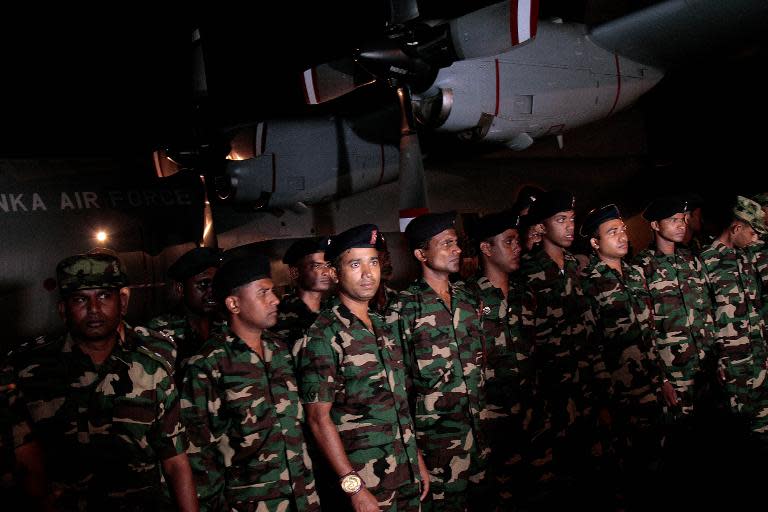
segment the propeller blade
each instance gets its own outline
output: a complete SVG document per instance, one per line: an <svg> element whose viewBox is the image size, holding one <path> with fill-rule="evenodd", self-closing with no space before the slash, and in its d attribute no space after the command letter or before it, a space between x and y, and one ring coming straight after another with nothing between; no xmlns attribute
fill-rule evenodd
<svg viewBox="0 0 768 512"><path fill-rule="evenodd" d="M485 7L454 19L449 22L454 50L458 59L470 59L491 56L509 51L515 46L535 37L537 28L538 14L538 0L509 0Z"/></svg>
<svg viewBox="0 0 768 512"><path fill-rule="evenodd" d="M414 127L411 105L411 97L410 92L406 86L402 86L397 89L397 93L401 112L400 147L399 206L400 228L403 232L408 222L417 216L428 211L426 183L421 150L417 132Z"/></svg>
<svg viewBox="0 0 768 512"><path fill-rule="evenodd" d="M202 237L199 244L202 247L218 248L218 243L213 221L213 215L211 205L208 196L208 192L206 184L205 176L201 173L200 178L203 187L204 199L203 224L203 230Z"/></svg>
<svg viewBox="0 0 768 512"><path fill-rule="evenodd" d="M349 58L319 65L308 69L303 74L303 89L306 103L312 105L327 102L350 92L360 87L373 83L376 78L357 65L353 59Z"/></svg>

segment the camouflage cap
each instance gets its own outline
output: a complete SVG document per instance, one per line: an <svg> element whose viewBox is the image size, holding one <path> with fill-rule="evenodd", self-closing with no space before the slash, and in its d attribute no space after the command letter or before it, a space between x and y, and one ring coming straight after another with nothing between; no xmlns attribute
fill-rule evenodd
<svg viewBox="0 0 768 512"><path fill-rule="evenodd" d="M128 285L128 278L121 262L116 256L102 253L73 255L59 262L56 269L58 286L61 293L65 294L76 290L106 288L120 288Z"/></svg>
<svg viewBox="0 0 768 512"><path fill-rule="evenodd" d="M761 234L765 234L768 233L765 222L765 214L760 204L755 201L742 196L737 196L736 203L733 210L734 216L738 219L749 224L755 231Z"/></svg>
<svg viewBox="0 0 768 512"><path fill-rule="evenodd" d="M762 206L760 207L764 207L768 206L768 192L764 192L766 193L761 193L756 195L752 197L752 200L756 202Z"/></svg>

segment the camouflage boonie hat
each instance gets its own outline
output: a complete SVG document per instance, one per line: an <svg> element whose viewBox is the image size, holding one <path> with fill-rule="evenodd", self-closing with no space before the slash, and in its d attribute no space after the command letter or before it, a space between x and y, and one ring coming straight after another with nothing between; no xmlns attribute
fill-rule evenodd
<svg viewBox="0 0 768 512"><path fill-rule="evenodd" d="M738 196L733 211L734 216L738 219L747 223L757 232L761 234L765 234L768 233L765 223L765 214L760 204L755 201L742 196Z"/></svg>
<svg viewBox="0 0 768 512"><path fill-rule="evenodd" d="M752 200L764 207L768 206L768 192L764 193L761 193L756 195L752 197Z"/></svg>
<svg viewBox="0 0 768 512"><path fill-rule="evenodd" d="M65 294L76 290L106 288L120 288L128 285L128 279L121 262L117 257L102 253L73 255L59 262L56 269L57 279L60 292Z"/></svg>

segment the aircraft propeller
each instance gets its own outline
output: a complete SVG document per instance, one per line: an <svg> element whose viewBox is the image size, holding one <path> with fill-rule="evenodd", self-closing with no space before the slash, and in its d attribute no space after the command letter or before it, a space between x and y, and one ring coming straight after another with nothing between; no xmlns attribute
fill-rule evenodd
<svg viewBox="0 0 768 512"><path fill-rule="evenodd" d="M353 50L348 57L310 67L303 74L305 99L308 104L313 105L330 101L366 85L382 81L396 92L401 113L400 134L400 170L399 193L400 225L402 230L410 219L429 209L421 150L413 117L411 92L425 92L433 82L440 68L447 67L458 60L478 58L505 52L535 36L538 11L538 0L509 0L490 5L444 22L435 23L420 19L415 1L406 1L393 3L392 14L383 36Z"/></svg>

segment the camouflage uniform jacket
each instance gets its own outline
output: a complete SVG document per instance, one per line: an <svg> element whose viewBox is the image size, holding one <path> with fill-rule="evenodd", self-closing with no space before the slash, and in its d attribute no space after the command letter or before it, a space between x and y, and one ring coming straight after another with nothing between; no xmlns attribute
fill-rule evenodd
<svg viewBox="0 0 768 512"><path fill-rule="evenodd" d="M436 471L444 471L446 490L459 493L467 484L467 478L482 474L488 452L480 427L480 414L485 406L485 395L483 337L477 300L466 288L463 282L450 283L451 304L446 304L422 277L401 293L396 308L400 316L400 330L406 352L406 362L411 380L411 392L417 436L427 466L435 477ZM452 466L468 464L468 474ZM445 468L449 465L452 469L449 475ZM458 448L457 453L451 453L453 448Z"/></svg>
<svg viewBox="0 0 768 512"><path fill-rule="evenodd" d="M524 335L532 340L534 366L536 370L536 392L544 402L548 402L549 414L562 417L555 422L558 429L576 421L567 402L573 401L577 411L587 412L594 390L592 386L596 375L605 379L598 353L593 347L594 321L589 304L582 290L577 259L568 252L564 253L564 267L562 271L543 249L539 249L524 255L520 272L528 288L525 303L530 305L530 311L526 308L523 312ZM568 418L562 415L567 412Z"/></svg>
<svg viewBox="0 0 768 512"><path fill-rule="evenodd" d="M15 467L15 461L14 450L32 440L31 431L27 412L23 406L19 406L19 394L18 389L7 389L0 392L0 495L5 485L13 483L13 474ZM12 367L0 367L0 386L8 386L14 382Z"/></svg>
<svg viewBox="0 0 768 512"><path fill-rule="evenodd" d="M156 351L168 359L174 366L176 370L182 371L190 357L198 353L207 340L202 338L200 334L194 330L185 314L178 314L170 313L155 317L146 324L148 328L159 332L170 338L169 342L164 345L160 344L155 344ZM210 338L222 332L225 321L212 320L210 326Z"/></svg>
<svg viewBox="0 0 768 512"><path fill-rule="evenodd" d="M406 487L413 487L419 479L416 442L413 424L409 410L402 349L395 324L387 322L379 315L369 310L369 316L373 325L373 332L341 302L336 298L320 314L305 336L297 345L297 373L299 377L302 400L306 403L332 403L330 417L336 426L347 456L351 464L374 494L381 496L381 491L394 491Z"/></svg>
<svg viewBox="0 0 768 512"><path fill-rule="evenodd" d="M202 509L218 510L225 500L228 509L253 510L257 505L267 510L319 510L319 501L315 490L311 462L308 458L301 425L304 415L293 370L293 358L286 343L268 331L263 331L262 340L265 355L263 359L241 339L226 328L205 344L200 353L189 360L182 385L182 417L188 429L191 444L189 455L195 477Z"/></svg>
<svg viewBox="0 0 768 512"><path fill-rule="evenodd" d="M725 367L754 360L760 367L766 358L765 323L761 315L762 307L759 280L755 267L749 260L749 256L739 249L729 248L721 242L717 241L702 253L701 257L710 283L715 310L714 316L717 333L717 349L719 360L719 366Z"/></svg>
<svg viewBox="0 0 768 512"><path fill-rule="evenodd" d="M528 395L531 386L530 349L522 335L523 286L517 278L510 276L508 295L505 297L500 289L496 288L485 276L480 276L468 284L479 299L482 307L481 323L484 337L483 347L487 358L485 367L486 411L492 414L514 414L519 412L523 394Z"/></svg>
<svg viewBox="0 0 768 512"><path fill-rule="evenodd" d="M638 253L634 262L643 270L654 306L654 315L657 337L657 348L665 369L664 374L682 396L682 412L690 412L692 407L694 378L702 371L702 360L711 350L715 342L715 332L707 280L702 262L687 250L679 248L671 255L666 255L652 247Z"/></svg>
<svg viewBox="0 0 768 512"><path fill-rule="evenodd" d="M47 470L55 488L63 490L59 505L64 509L83 507L96 510L157 507L160 499L160 473L159 462L182 453L187 449L187 439L180 422L179 397L167 362L146 349L133 331L127 330L106 360L97 367L68 334L52 341L41 338L21 348L11 358L22 399L31 419L33 434L41 443L47 458Z"/></svg>
<svg viewBox="0 0 768 512"><path fill-rule="evenodd" d="M651 296L641 269L621 261L622 273L618 273L593 253L582 278L582 289L591 306L601 346L600 350L606 370L611 376L610 400L632 414L644 409L653 414L660 411L659 396L663 366L656 350L656 337Z"/></svg>
<svg viewBox="0 0 768 512"><path fill-rule="evenodd" d="M747 251L750 256L750 259L758 274L761 298L763 306L762 314L766 322L768 322L768 243L762 238L758 243L748 246Z"/></svg>
<svg viewBox="0 0 768 512"><path fill-rule="evenodd" d="M318 313L312 312L303 300L293 291L283 296L278 307L278 319L276 325L269 329L280 336L288 343L289 347L293 347L305 334L307 329L310 327L317 317Z"/></svg>

